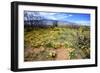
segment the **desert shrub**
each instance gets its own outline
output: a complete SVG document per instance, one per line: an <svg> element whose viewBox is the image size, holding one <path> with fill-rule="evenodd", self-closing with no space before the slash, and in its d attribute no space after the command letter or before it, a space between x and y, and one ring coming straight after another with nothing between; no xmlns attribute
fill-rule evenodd
<svg viewBox="0 0 100 73"><path fill-rule="evenodd" d="M90 52L86 52L85 48L86 49L89 49L90 47L90 32L85 30L86 28L85 29L81 27L80 27L77 33L77 48L82 51L82 52L79 52L83 58L89 58L90 54ZM83 52L85 54L82 55L81 53ZM85 51L83 51L83 50L84 50Z"/></svg>
<svg viewBox="0 0 100 73"><path fill-rule="evenodd" d="M73 51L71 53L70 51L69 57L70 55L70 59L76 59L77 58L76 53L77 52Z"/></svg>

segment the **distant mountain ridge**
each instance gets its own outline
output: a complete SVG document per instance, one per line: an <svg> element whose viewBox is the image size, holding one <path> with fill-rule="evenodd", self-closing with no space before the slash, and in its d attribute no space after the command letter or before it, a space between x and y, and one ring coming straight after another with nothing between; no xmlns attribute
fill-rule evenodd
<svg viewBox="0 0 100 73"><path fill-rule="evenodd" d="M49 19L39 17L36 19L37 18L33 19L24 20L25 25L39 26L47 26L45 27L50 26L56 25L61 27L62 25L62 27L69 26L75 27L78 26L85 26L87 25L83 25L72 22L59 20L55 20Z"/></svg>

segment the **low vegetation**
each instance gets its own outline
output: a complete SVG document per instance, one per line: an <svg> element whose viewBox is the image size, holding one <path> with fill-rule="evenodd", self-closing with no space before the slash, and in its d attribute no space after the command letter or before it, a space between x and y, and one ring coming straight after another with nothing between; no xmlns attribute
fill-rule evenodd
<svg viewBox="0 0 100 73"><path fill-rule="evenodd" d="M87 26L81 26L77 28L71 27L52 27L44 28L34 27L36 28L32 27L25 27L24 30L24 50L25 48L24 59L26 61L40 61L44 60L42 61L49 60L61 60L56 56L59 54L64 54L62 53L58 53L57 50L58 49L66 49L65 53L66 53L67 56L65 56L67 61L67 59L71 59L69 60L77 59L85 59L90 58L90 28ZM63 60L63 57L62 58Z"/></svg>

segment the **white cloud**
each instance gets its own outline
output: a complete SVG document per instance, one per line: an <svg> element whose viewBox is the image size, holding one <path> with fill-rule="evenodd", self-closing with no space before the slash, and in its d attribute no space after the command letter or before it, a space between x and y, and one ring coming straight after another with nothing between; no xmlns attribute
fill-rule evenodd
<svg viewBox="0 0 100 73"><path fill-rule="evenodd" d="M74 16L70 14L69 13L68 17Z"/></svg>
<svg viewBox="0 0 100 73"><path fill-rule="evenodd" d="M51 16L52 16L56 14L57 13L51 13L43 12L38 13L43 16L48 16L46 15Z"/></svg>

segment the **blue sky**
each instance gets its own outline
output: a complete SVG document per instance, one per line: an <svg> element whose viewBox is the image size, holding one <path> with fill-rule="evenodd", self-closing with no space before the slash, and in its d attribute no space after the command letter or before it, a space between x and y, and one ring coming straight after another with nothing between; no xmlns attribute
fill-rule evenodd
<svg viewBox="0 0 100 73"><path fill-rule="evenodd" d="M40 16L46 19L57 20L62 21L66 21L79 24L84 25L90 25L90 14L76 13L71 13L57 12L37 12L31 11L27 11L27 14L30 16L35 15L36 16Z"/></svg>

